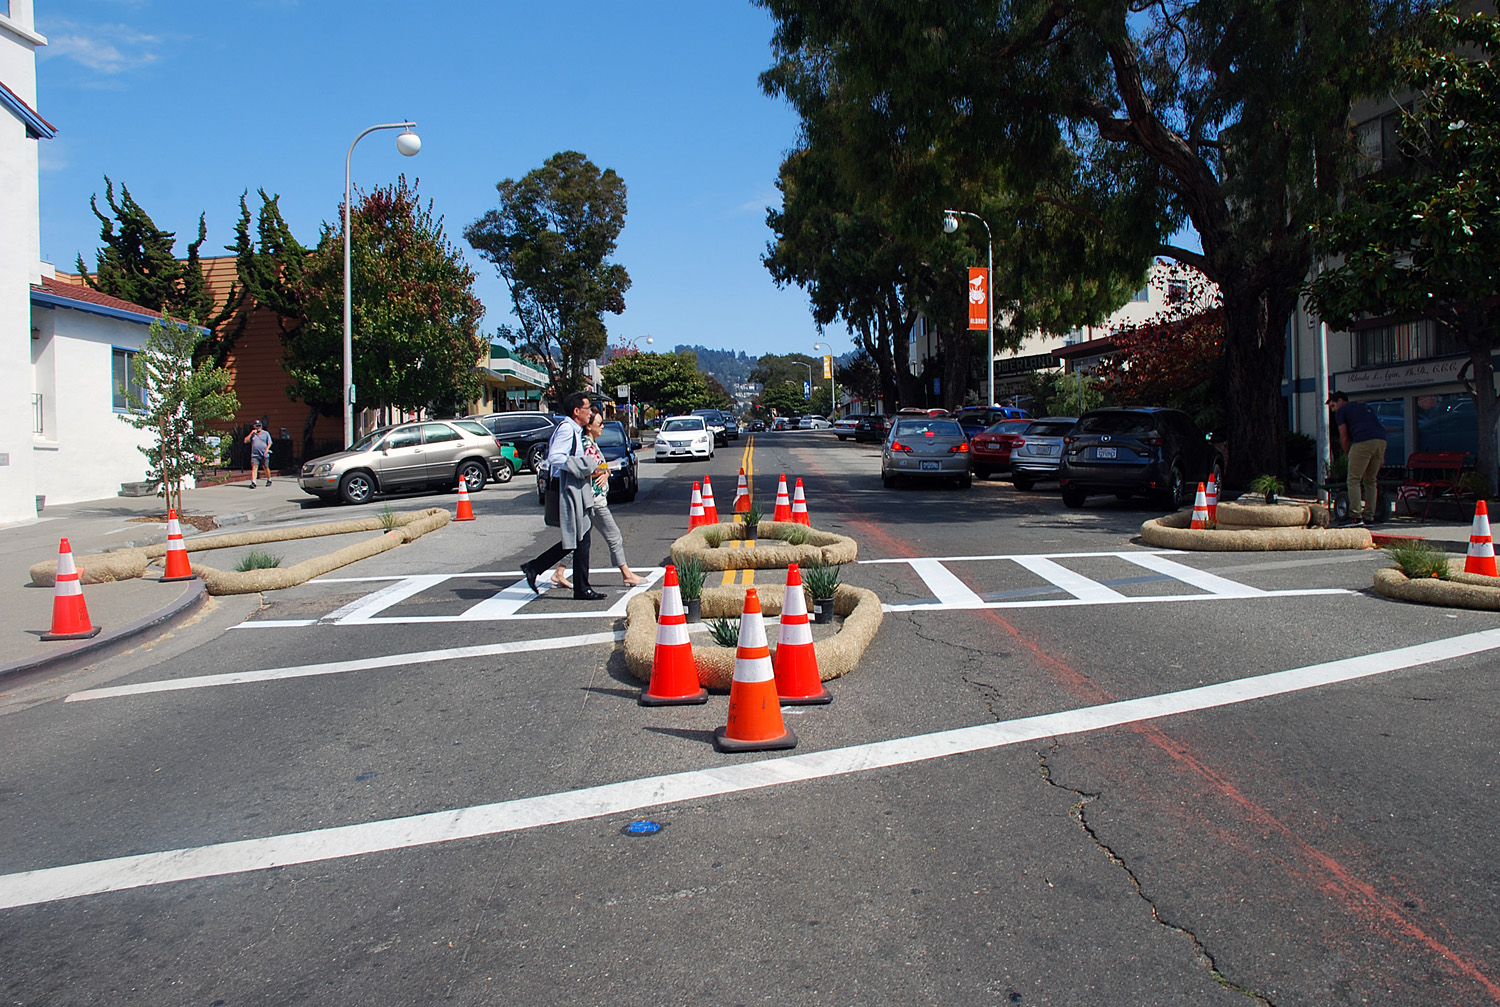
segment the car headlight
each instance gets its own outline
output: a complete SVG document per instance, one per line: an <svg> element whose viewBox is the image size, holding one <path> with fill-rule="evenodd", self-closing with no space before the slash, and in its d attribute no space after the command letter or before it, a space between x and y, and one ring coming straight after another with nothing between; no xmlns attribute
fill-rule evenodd
<svg viewBox="0 0 1500 1007"><path fill-rule="evenodd" d="M326 475L331 471L333 467L331 463L324 463L316 466L313 472L314 475Z"/></svg>

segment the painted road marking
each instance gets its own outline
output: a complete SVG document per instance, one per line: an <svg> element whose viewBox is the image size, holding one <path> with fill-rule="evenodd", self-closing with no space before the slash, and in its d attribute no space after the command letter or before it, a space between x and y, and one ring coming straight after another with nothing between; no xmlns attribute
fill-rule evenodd
<svg viewBox="0 0 1500 1007"><path fill-rule="evenodd" d="M97 894L487 836L919 762L1242 703L1500 649L1500 630L1489 630L1419 645L1163 694L1061 712L819 752L728 765L460 809L310 831L49 868L0 876L0 910Z"/></svg>
<svg viewBox="0 0 1500 1007"><path fill-rule="evenodd" d="M931 559L913 559L909 562L935 597L935 603L916 603L910 607L916 608L933 607L960 609L982 609L986 603L954 574L938 561ZM892 606L885 606L888 611Z"/></svg>

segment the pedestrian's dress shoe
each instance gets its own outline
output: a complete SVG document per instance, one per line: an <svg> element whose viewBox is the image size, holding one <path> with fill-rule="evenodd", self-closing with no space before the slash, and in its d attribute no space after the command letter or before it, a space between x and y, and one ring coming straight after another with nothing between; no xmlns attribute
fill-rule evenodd
<svg viewBox="0 0 1500 1007"><path fill-rule="evenodd" d="M528 587L535 593L539 593L536 582L537 573L527 565L522 565L521 570L525 577Z"/></svg>
<svg viewBox="0 0 1500 1007"><path fill-rule="evenodd" d="M575 600L599 600L607 597L604 593L591 589L586 589L581 592L575 592L574 597Z"/></svg>

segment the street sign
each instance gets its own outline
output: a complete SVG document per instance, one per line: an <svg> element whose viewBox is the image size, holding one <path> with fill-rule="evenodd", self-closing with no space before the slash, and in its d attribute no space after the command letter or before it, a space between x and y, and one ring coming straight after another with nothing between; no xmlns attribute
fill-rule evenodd
<svg viewBox="0 0 1500 1007"><path fill-rule="evenodd" d="M804 381L804 399L810 399L811 395L811 383L808 381Z"/></svg>
<svg viewBox="0 0 1500 1007"><path fill-rule="evenodd" d="M832 379L832 359L831 355L823 355L823 377L827 379Z"/></svg>
<svg viewBox="0 0 1500 1007"><path fill-rule="evenodd" d="M617 397L629 399L631 391L631 386L628 384L621 384L617 386Z"/></svg>

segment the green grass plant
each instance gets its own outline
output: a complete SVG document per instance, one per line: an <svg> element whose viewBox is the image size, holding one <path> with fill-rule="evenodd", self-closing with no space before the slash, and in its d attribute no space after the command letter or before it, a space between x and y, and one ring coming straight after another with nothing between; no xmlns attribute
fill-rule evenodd
<svg viewBox="0 0 1500 1007"><path fill-rule="evenodd" d="M786 529L782 537L783 540L792 545L804 545L808 540L808 529L797 524Z"/></svg>
<svg viewBox="0 0 1500 1007"><path fill-rule="evenodd" d="M384 531L389 532L395 529L398 525L398 516L388 504L378 514L379 521Z"/></svg>
<svg viewBox="0 0 1500 1007"><path fill-rule="evenodd" d="M804 587L811 593L814 599L825 599L832 598L840 581L842 567L835 565L827 565L819 563L800 566L800 572Z"/></svg>
<svg viewBox="0 0 1500 1007"><path fill-rule="evenodd" d="M723 618L709 620L710 632L716 642L722 647L737 647L740 633L740 621Z"/></svg>
<svg viewBox="0 0 1500 1007"><path fill-rule="evenodd" d="M705 531L705 541L710 548L719 548L724 540L724 533L721 528L715 527Z"/></svg>
<svg viewBox="0 0 1500 1007"><path fill-rule="evenodd" d="M258 550L253 550L240 560L235 569L239 572L246 572L254 570L267 569L279 567L282 557Z"/></svg>
<svg viewBox="0 0 1500 1007"><path fill-rule="evenodd" d="M681 596L684 601L700 598L706 579L706 571L701 561L696 557L690 557L683 562L677 565L676 568Z"/></svg>
<svg viewBox="0 0 1500 1007"><path fill-rule="evenodd" d="M1445 552L1419 540L1410 540L1387 546L1384 550L1407 577L1411 579L1448 579L1449 573L1448 556Z"/></svg>

